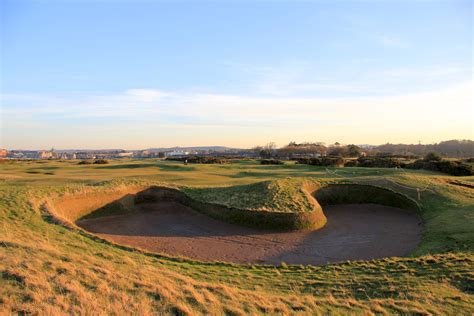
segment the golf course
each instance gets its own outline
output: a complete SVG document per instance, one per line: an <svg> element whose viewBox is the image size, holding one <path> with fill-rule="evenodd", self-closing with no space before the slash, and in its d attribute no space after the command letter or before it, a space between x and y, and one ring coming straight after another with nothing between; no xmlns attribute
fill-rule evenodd
<svg viewBox="0 0 474 316"><path fill-rule="evenodd" d="M175 315L314 314L361 314L471 315L474 303L474 176L457 177L430 171L398 168L328 167L304 165L289 161L276 165L263 165L252 159L235 160L220 164L193 164L157 159L115 159L106 164L79 164L77 160L3 160L0 169L0 285L0 312L20 314L171 314Z"/></svg>

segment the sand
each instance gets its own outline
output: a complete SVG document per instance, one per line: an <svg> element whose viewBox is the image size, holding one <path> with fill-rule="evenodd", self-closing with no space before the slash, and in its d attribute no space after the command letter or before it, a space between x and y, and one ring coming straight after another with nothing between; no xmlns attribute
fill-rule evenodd
<svg viewBox="0 0 474 316"><path fill-rule="evenodd" d="M221 261L239 263L254 263L277 264L284 262L290 264L312 264L317 265L348 260L364 260L395 256L405 256L415 249L420 240L423 223L417 215L404 210L386 206L370 204L355 204L327 206L323 209L329 221L325 227L316 231L298 231L282 232L244 227L219 221L197 212L176 202L160 202L140 205L138 211L133 213L78 221L78 225L91 232L113 242L173 256L182 256L205 261Z"/></svg>

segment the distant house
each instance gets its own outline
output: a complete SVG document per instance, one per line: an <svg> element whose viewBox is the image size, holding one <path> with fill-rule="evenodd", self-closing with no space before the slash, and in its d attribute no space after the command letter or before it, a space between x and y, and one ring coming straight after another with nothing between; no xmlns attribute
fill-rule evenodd
<svg viewBox="0 0 474 316"><path fill-rule="evenodd" d="M188 151L177 150L175 151L167 152L166 151L165 156L169 157L173 157L186 156L190 154Z"/></svg>
<svg viewBox="0 0 474 316"><path fill-rule="evenodd" d="M37 151L25 150L16 150L12 151L9 151L7 155L7 157L17 159L33 159L38 158L38 153Z"/></svg>
<svg viewBox="0 0 474 316"><path fill-rule="evenodd" d="M143 158L147 158L152 156L151 152L147 150L140 150L142 151L138 151L134 153L134 157Z"/></svg>
<svg viewBox="0 0 474 316"><path fill-rule="evenodd" d="M64 153L57 154L58 159L65 160L77 159L76 158L76 154L74 153L70 153L62 152Z"/></svg>
<svg viewBox="0 0 474 316"><path fill-rule="evenodd" d="M0 158L6 158L8 154L8 151L5 149L0 149Z"/></svg>
<svg viewBox="0 0 474 316"><path fill-rule="evenodd" d="M118 153L116 156L120 158L131 157L133 156L133 152L120 152L122 153Z"/></svg>
<svg viewBox="0 0 474 316"><path fill-rule="evenodd" d="M40 159L48 159L53 158L53 152L49 151L39 151L37 154L37 158Z"/></svg>
<svg viewBox="0 0 474 316"><path fill-rule="evenodd" d="M92 154L85 152L80 152L76 153L77 160L78 159L94 159L96 156L93 154Z"/></svg>

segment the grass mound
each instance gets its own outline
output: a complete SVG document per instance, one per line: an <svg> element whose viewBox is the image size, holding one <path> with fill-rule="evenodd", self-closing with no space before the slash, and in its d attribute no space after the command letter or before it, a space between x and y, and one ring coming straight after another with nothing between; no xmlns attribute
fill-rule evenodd
<svg viewBox="0 0 474 316"><path fill-rule="evenodd" d="M321 207L311 194L318 185L315 181L303 181L299 179L287 179L270 180L247 185L216 188L187 188L183 191L194 200L188 204L196 209L216 218L235 223L249 226L282 229L318 229L324 226L327 220Z"/></svg>
<svg viewBox="0 0 474 316"><path fill-rule="evenodd" d="M233 223L256 227L279 229L301 229L306 228L317 229L322 227L326 223L326 219L320 206L311 195L312 191L317 186L317 182L286 179L281 179L240 186L213 188L171 187L166 185L150 183L139 185L117 185L111 188L107 186L93 190L89 189L84 189L74 194L64 194L57 198L51 204L50 209L53 214L60 219L72 222L80 218L90 218L111 215L115 215L133 211L135 203L154 202L162 200L173 200L192 207L197 210L218 219Z"/></svg>
<svg viewBox="0 0 474 316"><path fill-rule="evenodd" d="M192 188L185 188L184 191L191 197L200 201L204 201L231 207L259 211L265 211L286 212L290 213L299 212L311 212L314 208L314 201L308 198L308 190L306 189L308 185L317 186L317 182L309 180L311 183L306 183L299 178L289 178L259 182L247 185L224 187Z"/></svg>

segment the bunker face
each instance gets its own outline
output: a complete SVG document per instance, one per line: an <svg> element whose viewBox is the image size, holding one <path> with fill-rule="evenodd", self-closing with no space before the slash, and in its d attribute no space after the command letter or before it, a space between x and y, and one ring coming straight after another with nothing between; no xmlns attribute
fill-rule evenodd
<svg viewBox="0 0 474 316"><path fill-rule="evenodd" d="M138 212L123 215L81 220L77 222L79 226L104 238L117 243L175 256L180 256L209 261L222 261L240 263L257 263L278 264L282 262L294 264L323 264L348 260L363 260L394 256L406 256L415 248L420 239L422 225L418 216L401 209L373 204L349 204L323 207L329 223L323 228L316 231L304 231L278 232L244 227L218 221L175 202L144 203L138 207Z"/></svg>

